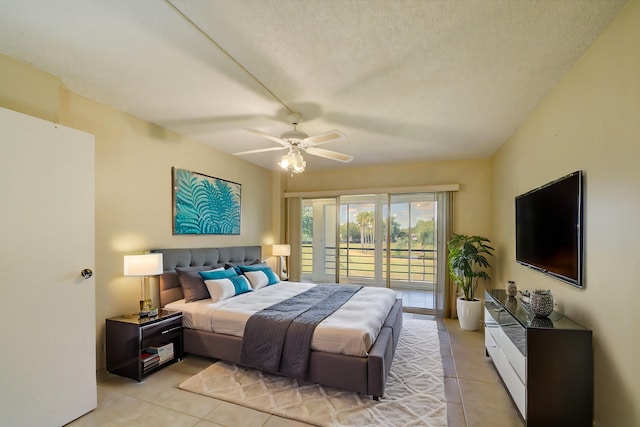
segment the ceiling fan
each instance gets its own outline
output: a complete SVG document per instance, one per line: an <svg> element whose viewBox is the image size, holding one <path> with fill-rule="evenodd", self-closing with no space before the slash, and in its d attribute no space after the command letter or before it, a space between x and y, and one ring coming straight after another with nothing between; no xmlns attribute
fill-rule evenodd
<svg viewBox="0 0 640 427"><path fill-rule="evenodd" d="M243 155L263 152L283 150L288 149L288 153L284 155L278 164L282 169L296 173L304 171L306 164L301 154L301 150L309 154L346 163L353 161L353 156L316 147L319 145L346 139L346 135L338 130L334 130L317 135L311 136L296 129L301 119L301 114L293 112L288 115L289 121L293 126L293 130L284 133L279 137L271 135L255 129L245 129L248 131L264 137L280 144L278 147L266 148L233 153L235 155Z"/></svg>

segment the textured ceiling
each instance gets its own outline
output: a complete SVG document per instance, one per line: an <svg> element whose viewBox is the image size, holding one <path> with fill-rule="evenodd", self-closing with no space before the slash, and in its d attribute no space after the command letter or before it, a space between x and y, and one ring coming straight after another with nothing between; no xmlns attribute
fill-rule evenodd
<svg viewBox="0 0 640 427"><path fill-rule="evenodd" d="M417 1L369 0L134 0L0 0L0 53L22 60L60 77L71 90L229 153L271 147L276 143L242 129L251 127L277 136L292 129L287 120L287 108L303 114L298 129L312 135L335 129L345 132L349 139L326 144L321 147L353 155L356 159L348 165L305 154L309 169L484 157L492 155L551 90L612 19L625 0L427 0ZM273 170L281 151L242 156L246 160Z"/></svg>

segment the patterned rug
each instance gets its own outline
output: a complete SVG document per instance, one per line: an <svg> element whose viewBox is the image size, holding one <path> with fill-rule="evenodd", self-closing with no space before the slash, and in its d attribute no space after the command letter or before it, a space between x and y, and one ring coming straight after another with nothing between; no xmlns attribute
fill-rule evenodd
<svg viewBox="0 0 640 427"><path fill-rule="evenodd" d="M405 319L403 329L387 383L384 397L376 402L369 396L313 384L300 384L295 380L240 367L226 362L217 362L179 385L181 389L222 400L261 411L319 426L447 426L447 418L442 365L436 321L431 320Z"/></svg>

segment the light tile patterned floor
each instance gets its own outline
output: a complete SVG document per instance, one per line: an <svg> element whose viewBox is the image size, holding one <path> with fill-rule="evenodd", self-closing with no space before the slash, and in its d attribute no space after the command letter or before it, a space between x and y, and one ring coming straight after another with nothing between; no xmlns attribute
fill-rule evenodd
<svg viewBox="0 0 640 427"><path fill-rule="evenodd" d="M308 425L180 390L178 384L210 365L212 360L188 355L184 360L155 373L140 383L101 371L98 375L98 408L68 425L75 427L93 426L196 426L200 427L213 426L241 427L250 426L279 427L299 427ZM448 407L448 423L450 427L521 427L523 423L489 359L485 357L483 331L463 331L458 326L458 321L453 319L439 319L440 340L445 376L445 389ZM407 318L433 318L416 314L404 314Z"/></svg>

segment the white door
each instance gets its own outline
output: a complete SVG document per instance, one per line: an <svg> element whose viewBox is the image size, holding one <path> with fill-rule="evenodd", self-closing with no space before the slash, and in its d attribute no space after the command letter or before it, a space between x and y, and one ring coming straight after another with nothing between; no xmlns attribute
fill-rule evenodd
<svg viewBox="0 0 640 427"><path fill-rule="evenodd" d="M94 136L9 110L0 108L0 346L0 425L23 426L61 426L97 407L97 393L95 371L95 278L84 279L81 275L83 268L94 270Z"/></svg>

